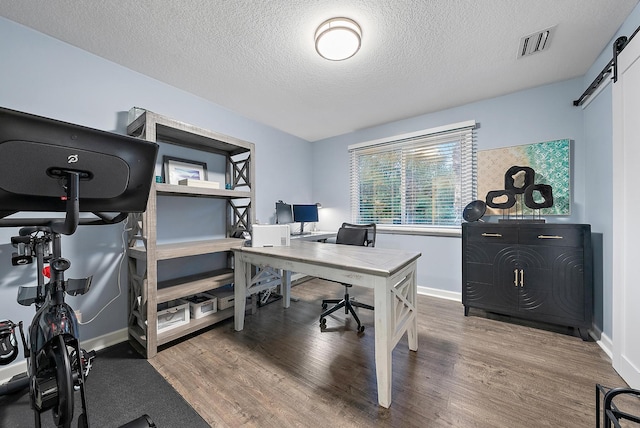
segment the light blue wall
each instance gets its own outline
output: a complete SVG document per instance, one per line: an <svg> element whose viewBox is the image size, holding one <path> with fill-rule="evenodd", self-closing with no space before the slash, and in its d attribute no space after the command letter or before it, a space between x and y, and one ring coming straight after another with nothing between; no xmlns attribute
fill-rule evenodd
<svg viewBox="0 0 640 428"><path fill-rule="evenodd" d="M275 209L274 202L279 199L311 201L311 144L305 141L242 117L193 95L172 87L0 17L0 51L2 55L0 70L0 106L117 133L125 133L126 112L135 105L190 123L255 143L256 149L256 218L269 223ZM93 316L118 293L118 263L121 258L122 244L121 239L122 225L82 227L72 237L63 237L63 255L72 261L68 277L79 277L94 274L92 290L85 296L68 299L73 307L81 311L85 320ZM0 228L0 318L29 323L35 309L21 307L16 302L17 286L32 284L35 272L34 267L12 267L10 261L13 248L10 244L10 237L17 234L17 228ZM121 274L123 294L92 323L81 328L82 339L89 339L124 328L127 324L126 263ZM203 216L193 215L199 207L186 209L178 203L165 200L166 209L185 221L166 218L163 234L166 239L174 239L182 233L203 234L205 228L191 227L194 221L208 220L206 206L199 209ZM188 150L162 146L161 152L194 159ZM25 172L29 169L28 159L24 159ZM160 158L156 168L160 172Z"/></svg>
<svg viewBox="0 0 640 428"><path fill-rule="evenodd" d="M585 197L584 186L586 152L581 109L572 106L572 101L582 93L582 79L574 79L515 93L376 127L313 143L314 165L313 196L322 203L321 218L323 229L336 229L342 221L350 220L348 145L468 120L475 120L480 124L477 133L478 150L489 149L566 138L573 140L572 184L573 188L572 213L571 217L553 218L548 221L584 222ZM378 246L417 250L423 253L418 265L418 285L461 294L461 243L459 237L447 237L392 235L381 235L377 242Z"/></svg>

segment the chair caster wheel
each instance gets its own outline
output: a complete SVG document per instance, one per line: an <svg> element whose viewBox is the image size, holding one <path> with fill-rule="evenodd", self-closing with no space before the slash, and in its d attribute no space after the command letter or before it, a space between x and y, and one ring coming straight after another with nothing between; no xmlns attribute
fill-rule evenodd
<svg viewBox="0 0 640 428"><path fill-rule="evenodd" d="M322 305L322 309L324 310L327 309L328 306L327 303L323 303Z"/></svg>
<svg viewBox="0 0 640 428"><path fill-rule="evenodd" d="M322 329L326 328L326 319L324 318L323 317L320 321L320 328Z"/></svg>
<svg viewBox="0 0 640 428"><path fill-rule="evenodd" d="M364 326L360 326L357 330L357 331L359 334L363 334L364 332L365 327Z"/></svg>

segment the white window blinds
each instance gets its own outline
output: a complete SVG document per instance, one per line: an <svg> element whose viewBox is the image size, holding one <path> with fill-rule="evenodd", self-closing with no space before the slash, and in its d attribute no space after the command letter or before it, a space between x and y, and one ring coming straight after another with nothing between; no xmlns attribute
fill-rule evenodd
<svg viewBox="0 0 640 428"><path fill-rule="evenodd" d="M447 227L461 225L464 206L476 198L476 153L474 137L475 121L470 121L400 136L389 140L366 143L350 146L351 205L352 221L359 223L376 223L381 226L401 227Z"/></svg>

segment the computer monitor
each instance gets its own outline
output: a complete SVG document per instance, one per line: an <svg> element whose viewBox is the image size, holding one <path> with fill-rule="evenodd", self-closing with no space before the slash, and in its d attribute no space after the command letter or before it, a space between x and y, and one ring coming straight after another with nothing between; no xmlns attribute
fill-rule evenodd
<svg viewBox="0 0 640 428"><path fill-rule="evenodd" d="M294 222L292 211L292 205L279 201L276 204L276 224L288 224Z"/></svg>
<svg viewBox="0 0 640 428"><path fill-rule="evenodd" d="M295 204L292 206L293 210L293 221L301 223L300 230L300 234L304 233L304 222L318 222L318 208L316 204L311 204L305 205L299 204Z"/></svg>

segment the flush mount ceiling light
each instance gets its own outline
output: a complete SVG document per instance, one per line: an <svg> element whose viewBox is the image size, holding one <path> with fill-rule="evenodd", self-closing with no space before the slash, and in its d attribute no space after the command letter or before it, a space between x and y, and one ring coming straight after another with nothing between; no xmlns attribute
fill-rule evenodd
<svg viewBox="0 0 640 428"><path fill-rule="evenodd" d="M360 26L353 20L346 18L333 18L326 21L319 26L315 34L315 45L317 51L323 58L334 61L339 61L347 59L353 56L359 49L361 45L361 38L362 34Z"/></svg>

